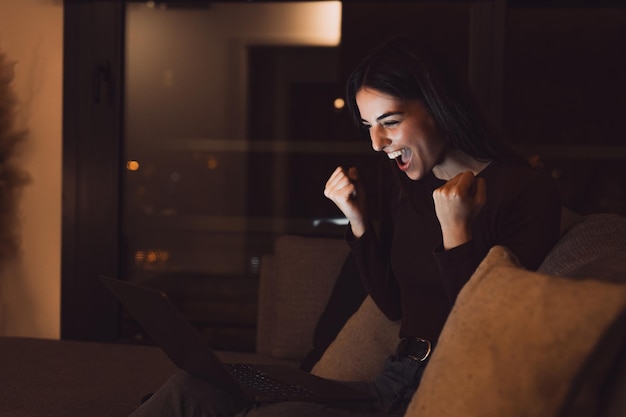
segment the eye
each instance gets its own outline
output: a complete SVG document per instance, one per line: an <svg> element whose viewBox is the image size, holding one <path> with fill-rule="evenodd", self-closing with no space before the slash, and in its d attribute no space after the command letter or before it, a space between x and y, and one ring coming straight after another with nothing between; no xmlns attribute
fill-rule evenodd
<svg viewBox="0 0 626 417"><path fill-rule="evenodd" d="M385 121L383 124L383 126L388 127L392 127L398 125L400 122L396 120L388 120L390 121Z"/></svg>

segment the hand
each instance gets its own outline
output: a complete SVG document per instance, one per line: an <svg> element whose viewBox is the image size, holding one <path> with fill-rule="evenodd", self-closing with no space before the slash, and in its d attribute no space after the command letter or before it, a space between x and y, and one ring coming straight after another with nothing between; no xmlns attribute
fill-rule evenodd
<svg viewBox="0 0 626 417"><path fill-rule="evenodd" d="M443 239L443 245L446 250L460 245L472 239L471 225L486 202L486 188L484 179L475 177L472 172L466 171L457 175L442 186L433 192L433 196L436 214L441 226Z"/></svg>
<svg viewBox="0 0 626 417"><path fill-rule="evenodd" d="M332 201L343 213L350 223L354 236L358 238L365 232L365 196L362 184L358 180L358 172L355 167L351 167L347 172L341 167L337 167L328 180L325 186L324 195Z"/></svg>

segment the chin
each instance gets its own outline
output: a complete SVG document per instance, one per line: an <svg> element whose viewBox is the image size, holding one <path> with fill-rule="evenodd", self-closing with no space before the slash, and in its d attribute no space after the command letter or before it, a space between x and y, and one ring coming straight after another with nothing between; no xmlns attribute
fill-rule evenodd
<svg viewBox="0 0 626 417"><path fill-rule="evenodd" d="M405 175L411 180L416 181L423 178L424 177L424 173L420 172L405 172Z"/></svg>

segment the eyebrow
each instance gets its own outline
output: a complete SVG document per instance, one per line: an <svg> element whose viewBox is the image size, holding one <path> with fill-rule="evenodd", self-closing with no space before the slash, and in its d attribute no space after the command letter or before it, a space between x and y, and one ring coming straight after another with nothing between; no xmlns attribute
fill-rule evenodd
<svg viewBox="0 0 626 417"><path fill-rule="evenodd" d="M383 114L376 118L376 121L379 121L391 116L400 115L404 114L404 112L402 111L395 111L393 112L388 112ZM361 119L361 122L364 123L368 123L367 120L363 119Z"/></svg>
<svg viewBox="0 0 626 417"><path fill-rule="evenodd" d="M404 113L405 112L400 111L396 111L394 112L388 112L376 118L377 121L379 121L385 118L396 115L400 115Z"/></svg>

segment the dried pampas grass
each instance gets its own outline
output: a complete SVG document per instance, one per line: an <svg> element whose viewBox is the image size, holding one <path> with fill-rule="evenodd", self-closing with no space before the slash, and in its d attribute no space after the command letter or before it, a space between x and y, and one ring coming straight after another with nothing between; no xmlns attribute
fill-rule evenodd
<svg viewBox="0 0 626 417"><path fill-rule="evenodd" d="M9 61L4 53L0 52L0 260L8 258L15 255L19 247L20 242L19 235L19 225L17 207L22 188L29 182L29 175L17 164L16 157L18 146L26 138L26 132L16 130L14 126L16 111L17 100L11 85L14 72L14 62Z"/></svg>

